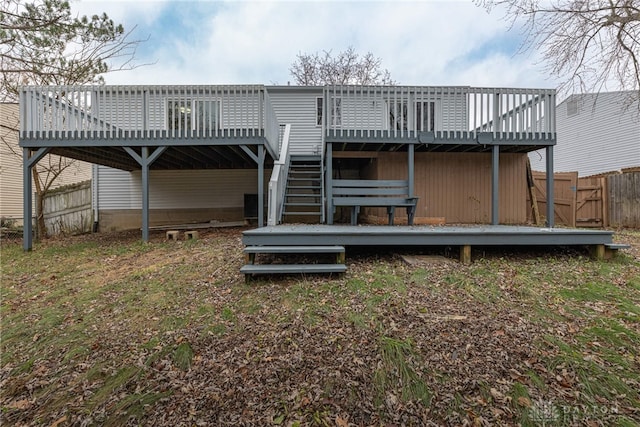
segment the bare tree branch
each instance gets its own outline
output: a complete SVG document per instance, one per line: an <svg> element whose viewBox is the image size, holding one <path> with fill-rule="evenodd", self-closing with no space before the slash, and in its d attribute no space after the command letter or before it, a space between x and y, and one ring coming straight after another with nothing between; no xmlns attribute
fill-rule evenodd
<svg viewBox="0 0 640 427"><path fill-rule="evenodd" d="M537 50L542 53L543 60L547 71L561 79L560 91L564 93L585 92L598 92L603 89L631 91L637 101L640 97L640 0L595 0L591 1L561 0L542 1L538 0L476 0L476 4L484 7L489 11L496 7L504 10L506 19L510 21L513 28L518 22L523 25L525 40L522 50Z"/></svg>
<svg viewBox="0 0 640 427"><path fill-rule="evenodd" d="M371 85L375 84L392 85L396 84L387 69L381 69L381 59L376 57L370 52L361 57L352 46L332 57L332 51L324 51L320 53L308 54L298 53L296 61L291 65L290 72L294 79L296 84L301 85L350 84Z"/></svg>
<svg viewBox="0 0 640 427"><path fill-rule="evenodd" d="M105 14L99 15L76 17L72 15L69 2L65 0L33 0L26 2L19 0L3 0L0 10L0 67L2 75L0 82L0 101L17 101L17 86L28 84L44 85L49 84L70 84L103 83L103 73L124 69L131 69L137 66L133 61L138 45L145 40L132 40L132 33L136 28L126 32L121 24L116 24Z"/></svg>
<svg viewBox="0 0 640 427"><path fill-rule="evenodd" d="M74 85L104 82L103 73L138 67L133 61L139 44L145 40L132 40L133 29L126 32L122 25L114 23L106 14L80 17L72 15L69 2L65 0L2 0L0 7L0 102L17 101L19 85L39 85ZM74 159L48 155L31 169L37 197L36 212L39 233L45 233L42 209L42 200L66 169L78 164ZM0 140L18 161L22 161L22 150L14 143L10 143L9 133L17 134L19 125L17 116L2 124Z"/></svg>

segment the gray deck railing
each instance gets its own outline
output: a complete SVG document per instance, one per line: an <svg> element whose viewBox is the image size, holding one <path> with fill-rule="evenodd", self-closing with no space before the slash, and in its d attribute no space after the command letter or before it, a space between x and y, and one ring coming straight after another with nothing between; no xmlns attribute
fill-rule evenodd
<svg viewBox="0 0 640 427"><path fill-rule="evenodd" d="M397 138L415 137L418 132L435 132L442 138L458 137L462 133L474 138L481 132L493 134L494 139L521 139L550 137L555 134L555 89L478 88L463 86L439 87L414 86L330 86L325 88L324 124L327 135L334 137L349 137L355 135L364 138L370 137Z"/></svg>
<svg viewBox="0 0 640 427"><path fill-rule="evenodd" d="M271 152L278 153L278 123L264 86L260 85L190 86L34 86L22 87L20 91L21 117L21 139L168 139L237 138L265 137Z"/></svg>

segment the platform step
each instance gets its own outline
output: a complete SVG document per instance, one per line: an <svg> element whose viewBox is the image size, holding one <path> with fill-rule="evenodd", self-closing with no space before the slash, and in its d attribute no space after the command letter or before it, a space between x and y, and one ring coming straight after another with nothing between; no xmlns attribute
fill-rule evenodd
<svg viewBox="0 0 640 427"><path fill-rule="evenodd" d="M631 247L632 246L628 244L616 243L608 243L610 244L605 244L604 246L610 249L615 250L626 249L630 249Z"/></svg>
<svg viewBox="0 0 640 427"><path fill-rule="evenodd" d="M244 274L272 274L319 273L344 273L348 267L344 264L248 264L241 267L240 272Z"/></svg>
<svg viewBox="0 0 640 427"><path fill-rule="evenodd" d="M336 246L330 245L332 246L249 246L244 249L245 253L300 253L344 253L345 249L344 246Z"/></svg>

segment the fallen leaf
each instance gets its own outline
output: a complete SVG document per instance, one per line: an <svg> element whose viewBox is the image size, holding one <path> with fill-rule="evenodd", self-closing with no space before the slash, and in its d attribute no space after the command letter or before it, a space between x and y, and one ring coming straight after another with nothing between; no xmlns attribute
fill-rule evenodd
<svg viewBox="0 0 640 427"><path fill-rule="evenodd" d="M523 396L519 396L517 400L518 405L528 408L532 407L531 406L531 402L529 398Z"/></svg>
<svg viewBox="0 0 640 427"><path fill-rule="evenodd" d="M337 426L340 427L348 427L349 425L348 421L347 421L339 415L337 416L335 421Z"/></svg>
<svg viewBox="0 0 640 427"><path fill-rule="evenodd" d="M12 403L8 405L8 408L22 410L28 409L31 405L29 401L25 399L23 399Z"/></svg>

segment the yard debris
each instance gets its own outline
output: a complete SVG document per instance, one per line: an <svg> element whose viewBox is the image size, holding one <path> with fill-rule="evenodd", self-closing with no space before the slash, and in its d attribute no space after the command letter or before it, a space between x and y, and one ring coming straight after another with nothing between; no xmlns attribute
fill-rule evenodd
<svg viewBox="0 0 640 427"><path fill-rule="evenodd" d="M199 240L166 244L164 231L153 232L151 245L139 245L137 233L98 234L45 242L30 254L23 254L18 244L3 242L2 329L2 365L0 369L0 423L4 425L261 425L334 425L339 427L385 425L533 425L536 415L571 415L565 424L598 425L640 422L638 349L639 345L640 259L637 254L607 263L561 252L525 254L489 253L471 266L454 262L407 262L404 257L372 252L348 254L349 273L339 279L320 276L264 278L247 285L238 271L243 261L240 229L201 230ZM640 248L640 233L630 232L619 237Z"/></svg>

